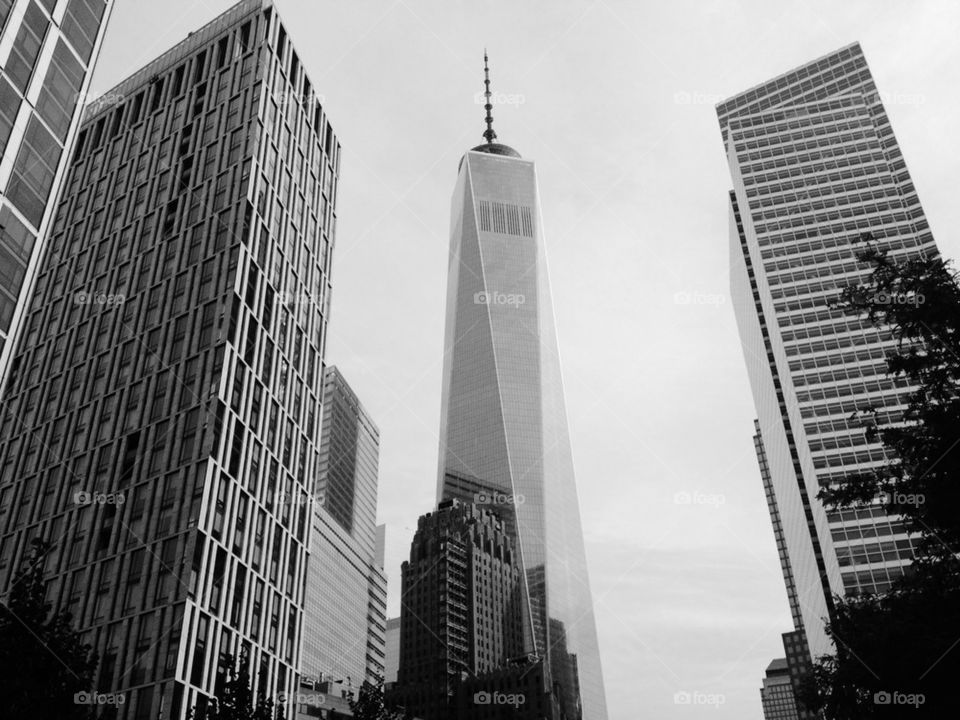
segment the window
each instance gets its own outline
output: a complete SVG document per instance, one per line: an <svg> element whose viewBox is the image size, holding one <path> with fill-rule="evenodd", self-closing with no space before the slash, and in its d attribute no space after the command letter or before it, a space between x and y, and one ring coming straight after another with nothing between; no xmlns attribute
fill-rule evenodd
<svg viewBox="0 0 960 720"><path fill-rule="evenodd" d="M40 115L54 131L61 142L65 140L84 78L84 70L64 41L60 40L57 44L45 79L42 86L36 107Z"/></svg>
<svg viewBox="0 0 960 720"><path fill-rule="evenodd" d="M84 62L89 61L99 28L105 5L101 0L71 0L68 6L61 26L64 34L76 50Z"/></svg>
<svg viewBox="0 0 960 720"><path fill-rule="evenodd" d="M14 122L20 107L22 100L19 94L13 86L9 83L5 77L0 76L0 156L4 151L13 127Z"/></svg>
<svg viewBox="0 0 960 720"><path fill-rule="evenodd" d="M9 57L4 69L7 75L21 92L26 92L27 87L41 49L50 20L35 2L31 2L27 8L18 33L11 48Z"/></svg>
<svg viewBox="0 0 960 720"><path fill-rule="evenodd" d="M43 217L62 148L37 117L32 117L28 124L23 143L17 156L8 187L8 197L36 228L40 226Z"/></svg>

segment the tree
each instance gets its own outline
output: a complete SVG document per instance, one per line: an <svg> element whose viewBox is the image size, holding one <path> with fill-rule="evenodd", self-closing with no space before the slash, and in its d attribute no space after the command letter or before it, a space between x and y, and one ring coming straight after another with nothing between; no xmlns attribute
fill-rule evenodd
<svg viewBox="0 0 960 720"><path fill-rule="evenodd" d="M92 688L97 656L73 627L71 615L66 612L52 612L52 605L45 601L44 562L53 546L47 542L36 538L31 544L31 551L14 577L5 601L0 603L0 718L46 720L80 720L92 717L92 706L85 703L84 698Z"/></svg>
<svg viewBox="0 0 960 720"><path fill-rule="evenodd" d="M387 707L385 700L383 688L383 677L378 677L375 683L364 681L359 691L357 699L350 699L349 704L352 713L356 720L403 720L401 714Z"/></svg>
<svg viewBox="0 0 960 720"><path fill-rule="evenodd" d="M897 348L886 357L889 374L913 388L902 418L879 417L870 407L860 414L868 440L880 440L892 459L875 470L850 476L840 485L823 488L817 496L830 509L871 505L879 496L887 513L901 518L918 538L914 562L887 594L837 598L827 629L837 653L817 659L802 698L807 706L821 711L831 720L870 718L943 718L960 705L954 684L960 673L960 493L960 289L956 272L938 256L922 256L898 261L876 247L869 233L858 259L873 266L867 282L844 289L837 306L867 319L897 339Z"/></svg>
<svg viewBox="0 0 960 720"><path fill-rule="evenodd" d="M960 290L956 274L939 256L914 258L899 262L875 247L869 233L861 239L868 244L858 257L874 267L868 282L844 289L838 306L852 313L864 315L876 325L890 329L899 347L887 356L889 374L915 386L901 424L879 426L871 409L862 414L868 439L881 441L896 459L875 471L848 477L841 486L822 490L819 497L830 507L846 507L870 502L884 495L889 513L906 517L912 529L922 535L921 558L953 557L960 548L960 483L956 482L960 474Z"/></svg>
<svg viewBox="0 0 960 720"><path fill-rule="evenodd" d="M275 706L272 699L264 697L255 698L252 688L249 667L249 653L245 647L241 652L239 661L232 655L228 655L221 670L222 676L222 689L212 705L205 708L194 707L192 714L195 720L284 720L283 704Z"/></svg>

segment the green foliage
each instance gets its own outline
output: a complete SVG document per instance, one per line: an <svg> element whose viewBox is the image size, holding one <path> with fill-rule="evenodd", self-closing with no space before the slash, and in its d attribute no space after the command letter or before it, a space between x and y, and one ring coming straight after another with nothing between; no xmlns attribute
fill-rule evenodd
<svg viewBox="0 0 960 720"><path fill-rule="evenodd" d="M78 702L76 697L91 690L98 658L73 627L69 612L52 612L51 605L44 600L45 588L43 576L44 561L52 546L43 540L34 540L29 555L13 579L8 595L0 605L0 718L40 720L85 720L93 716L91 705Z"/></svg>
<svg viewBox="0 0 960 720"><path fill-rule="evenodd" d="M902 424L878 426L871 410L861 414L869 439L879 439L896 459L877 470L847 478L842 486L823 490L819 496L829 507L845 507L869 502L878 496L885 496L889 513L905 517L913 530L923 535L922 556L953 556L960 548L960 482L960 395L960 291L956 275L939 256L913 258L899 263L870 243L858 257L874 267L868 283L845 288L838 306L852 313L864 315L879 326L889 328L899 345L887 358L889 375L917 388L910 396ZM868 234L862 239L869 243L873 238Z"/></svg>
<svg viewBox="0 0 960 720"><path fill-rule="evenodd" d="M385 701L382 678L377 678L376 683L364 682L359 691L357 699L348 701L355 720L402 720L402 715L388 708Z"/></svg>
<svg viewBox="0 0 960 720"><path fill-rule="evenodd" d="M275 706L272 699L264 697L255 697L252 689L249 656L247 650L243 649L238 660L232 655L227 656L225 666L220 669L223 674L222 691L206 710L195 708L191 714L195 720L284 720L283 706Z"/></svg>
<svg viewBox="0 0 960 720"><path fill-rule="evenodd" d="M907 574L885 595L838 598L827 630L835 645L837 654L817 659L803 699L830 720L858 720L862 718L945 718L960 705L960 695L954 685L960 674L960 486L960 289L955 272L938 255L897 261L875 247L869 234L862 238L868 245L857 257L873 266L868 282L845 289L837 306L868 319L898 340L896 350L887 355L888 373L905 386L913 386L901 424L880 423L872 409L860 414L869 439L882 441L892 460L876 470L848 477L842 485L822 489L818 496L828 508L858 507L882 497L887 513L902 518L919 539L916 557Z"/></svg>

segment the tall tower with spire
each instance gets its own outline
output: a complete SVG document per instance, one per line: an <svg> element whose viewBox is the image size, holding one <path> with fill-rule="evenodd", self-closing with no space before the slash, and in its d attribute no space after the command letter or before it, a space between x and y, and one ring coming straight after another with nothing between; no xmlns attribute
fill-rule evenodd
<svg viewBox="0 0 960 720"><path fill-rule="evenodd" d="M485 52L485 142L467 152L461 160L452 205L439 458L438 500L459 499L488 507L499 515L513 537L522 566L524 652L539 662L544 690L553 698L552 718L606 720L607 714L564 399L548 275L535 166L509 146L498 143L493 127L489 66Z"/></svg>

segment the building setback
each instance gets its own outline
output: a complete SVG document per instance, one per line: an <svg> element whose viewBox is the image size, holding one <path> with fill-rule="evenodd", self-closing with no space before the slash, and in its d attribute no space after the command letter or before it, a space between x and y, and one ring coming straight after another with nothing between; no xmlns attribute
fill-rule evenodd
<svg viewBox="0 0 960 720"><path fill-rule="evenodd" d="M101 658L94 691L126 695L117 717L181 719L219 690L226 654L249 650L256 692L265 696L294 691L301 644L309 521L307 512L318 465L323 366L340 147L272 3L243 0L107 93L116 102L93 105L85 115L9 378L0 439L0 588L6 588L32 537L45 537L56 546L48 559L51 603L69 611Z"/></svg>
<svg viewBox="0 0 960 720"><path fill-rule="evenodd" d="M889 331L830 306L845 286L863 281L871 270L856 260L856 240L868 230L894 260L938 253L908 171L860 46L854 43L718 104L717 111L734 188L729 194L732 296L758 417L758 440L771 507L776 507L792 613L813 657L832 652L822 621L831 614L833 595L886 591L912 559L912 542L900 520L887 514L880 497L872 507L828 512L816 498L820 488L843 482L846 476L880 466L888 459L881 444L867 440L853 413L873 407L880 426L900 422L910 388L888 377L885 356L896 344Z"/></svg>
<svg viewBox="0 0 960 720"><path fill-rule="evenodd" d="M43 254L44 243L79 121L91 74L114 0L0 0L0 181L0 394L35 275Z"/></svg>
<svg viewBox="0 0 960 720"><path fill-rule="evenodd" d="M386 632L386 577L384 571L384 528L376 526L379 444L379 430L337 368L329 367L324 375L324 410L307 578L302 671L305 676L337 682L344 692L384 675Z"/></svg>
<svg viewBox="0 0 960 720"><path fill-rule="evenodd" d="M801 716L797 713L794 692L786 659L773 659L766 670L765 677L760 691L764 717L764 720L798 720Z"/></svg>
<svg viewBox="0 0 960 720"><path fill-rule="evenodd" d="M788 676L793 685L793 697L799 699L806 672L810 667L812 660L806 641L806 634L804 630L803 617L784 536L782 524L758 422L754 420L755 429L754 444L769 512L795 630L782 635ZM796 700L795 712L799 720L812 720L816 716Z"/></svg>
<svg viewBox="0 0 960 720"><path fill-rule="evenodd" d="M502 521L490 510L456 500L442 501L437 510L420 517L408 560L402 564L402 599L398 678L391 700L426 720L447 720L455 710L462 680L480 676L500 668L506 658L522 657L524 652L521 612L521 568L514 544Z"/></svg>

